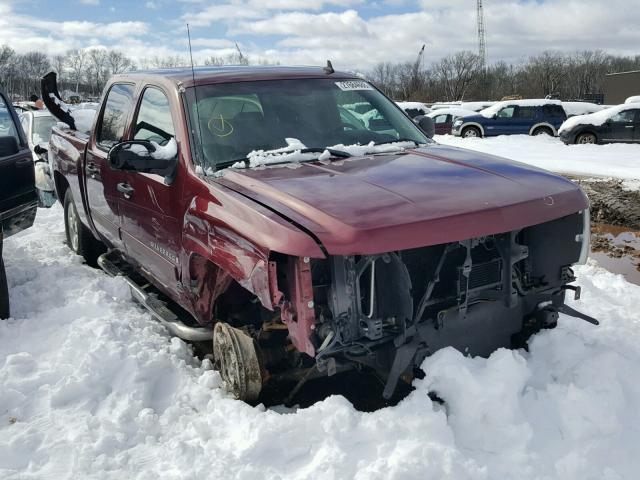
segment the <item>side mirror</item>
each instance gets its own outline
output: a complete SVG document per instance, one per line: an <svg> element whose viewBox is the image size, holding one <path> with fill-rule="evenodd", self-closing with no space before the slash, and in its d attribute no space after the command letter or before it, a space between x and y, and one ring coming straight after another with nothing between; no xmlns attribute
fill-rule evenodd
<svg viewBox="0 0 640 480"><path fill-rule="evenodd" d="M142 140L135 140L122 142L115 145L111 148L108 154L108 161L111 167L118 170L124 170L155 174L161 175L165 177L165 182L170 183L176 170L177 144L173 138L166 146L158 146L150 141Z"/></svg>
<svg viewBox="0 0 640 480"><path fill-rule="evenodd" d="M17 139L13 136L0 136L0 157L6 157L14 155L19 152L19 145Z"/></svg>
<svg viewBox="0 0 640 480"><path fill-rule="evenodd" d="M435 124L432 118L424 115L420 115L412 119L428 138L433 138L435 131Z"/></svg>

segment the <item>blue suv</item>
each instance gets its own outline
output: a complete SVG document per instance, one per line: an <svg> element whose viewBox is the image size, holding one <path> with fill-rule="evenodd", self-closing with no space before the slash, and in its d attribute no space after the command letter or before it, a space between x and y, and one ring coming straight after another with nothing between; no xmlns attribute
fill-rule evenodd
<svg viewBox="0 0 640 480"><path fill-rule="evenodd" d="M468 116L459 119L453 124L452 133L457 136L468 137L480 137L501 135L520 134L538 135L543 134L556 136L560 126L567 118L566 113L560 101L548 100L514 100L499 102L483 110L476 115Z"/></svg>

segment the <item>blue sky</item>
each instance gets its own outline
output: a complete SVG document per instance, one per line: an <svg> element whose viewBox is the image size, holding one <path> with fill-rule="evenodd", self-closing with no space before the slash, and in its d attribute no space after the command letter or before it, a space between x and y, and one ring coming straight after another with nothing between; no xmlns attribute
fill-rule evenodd
<svg viewBox="0 0 640 480"><path fill-rule="evenodd" d="M18 51L39 50L54 54L73 48L118 48L138 61L156 56L187 55L185 23L191 24L196 62L202 62L207 56L229 54L237 41L244 53L254 58L289 64L319 64L330 58L341 68L367 69L381 61L406 61L414 59L423 42L426 46L426 62L461 49L477 50L475 0L221 0L215 2L200 0L144 0L133 2L121 0L0 0L0 44L7 43ZM518 60L547 49L570 51L580 49L604 49L614 54L640 54L640 11L637 0L484 0L489 60Z"/></svg>

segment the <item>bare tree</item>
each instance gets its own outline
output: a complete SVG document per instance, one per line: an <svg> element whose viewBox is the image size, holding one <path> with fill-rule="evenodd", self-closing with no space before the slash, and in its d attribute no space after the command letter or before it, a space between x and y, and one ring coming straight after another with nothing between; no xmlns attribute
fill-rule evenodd
<svg viewBox="0 0 640 480"><path fill-rule="evenodd" d="M445 90L446 100L460 100L464 98L469 88L478 77L480 72L481 60L479 56L469 51L461 51L444 58L434 66L434 70L444 86Z"/></svg>
<svg viewBox="0 0 640 480"><path fill-rule="evenodd" d="M87 63L87 55L85 51L81 49L75 49L77 50L72 50L67 53L67 65L70 71L71 79L75 84L75 92L79 94L79 86L84 76Z"/></svg>
<svg viewBox="0 0 640 480"><path fill-rule="evenodd" d="M133 65L133 62L121 52L116 50L112 50L108 52L106 60L110 74L113 75L122 73L132 69Z"/></svg>

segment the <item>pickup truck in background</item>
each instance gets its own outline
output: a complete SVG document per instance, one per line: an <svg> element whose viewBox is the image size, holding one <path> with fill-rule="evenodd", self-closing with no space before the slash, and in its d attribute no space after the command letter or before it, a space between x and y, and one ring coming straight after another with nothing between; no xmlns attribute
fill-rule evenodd
<svg viewBox="0 0 640 480"><path fill-rule="evenodd" d="M112 275L124 275L135 297L175 335L192 342L212 341L215 362L228 389L238 398L254 403L267 383L287 379L299 382L293 393L308 379L352 369L372 371L385 380L384 397L391 398L399 380L411 382L425 357L449 345L467 354L487 356L499 347L522 347L537 330L555 327L560 312L598 323L564 304L566 289L579 293L571 266L585 261L589 248L589 211L587 198L577 185L559 176L492 156L438 145L425 134L432 120L420 120L420 127L370 83L328 66L324 68L262 67L229 67L163 70L116 75L108 83L92 126L75 118L58 97L54 73L43 78L43 96L50 111L70 127L54 127L49 146L57 195L63 202L69 247ZM364 103L376 121L344 111Z"/></svg>
<svg viewBox="0 0 640 480"><path fill-rule="evenodd" d="M8 318L10 313L8 288L2 253L4 238L8 237L31 226L35 219L38 201L35 185L35 175L32 155L14 109L5 93L0 90L0 319Z"/></svg>

